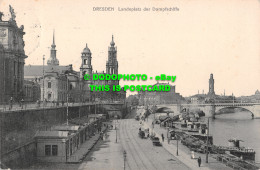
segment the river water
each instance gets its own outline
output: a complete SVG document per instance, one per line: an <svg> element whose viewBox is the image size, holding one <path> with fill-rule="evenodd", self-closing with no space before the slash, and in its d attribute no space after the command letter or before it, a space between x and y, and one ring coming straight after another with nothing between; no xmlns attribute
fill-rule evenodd
<svg viewBox="0 0 260 170"><path fill-rule="evenodd" d="M240 146L248 147L254 149L256 153L256 157L255 161L256 163L260 163L260 119L251 119L251 112L242 111L240 112L233 113L229 113L218 115L216 115L216 119L210 119L209 122L210 129L209 131L213 136L213 143L216 145L228 146L228 140L233 138L240 139L244 141L240 143Z"/></svg>

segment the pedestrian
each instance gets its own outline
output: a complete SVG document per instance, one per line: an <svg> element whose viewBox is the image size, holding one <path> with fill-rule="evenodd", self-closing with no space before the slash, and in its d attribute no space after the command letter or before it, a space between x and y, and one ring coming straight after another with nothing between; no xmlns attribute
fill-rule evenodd
<svg viewBox="0 0 260 170"><path fill-rule="evenodd" d="M161 134L162 140L163 143L164 141L164 136L165 135Z"/></svg>
<svg viewBox="0 0 260 170"><path fill-rule="evenodd" d="M100 136L103 141L103 132L102 133L101 131Z"/></svg>
<svg viewBox="0 0 260 170"><path fill-rule="evenodd" d="M47 99L44 99L43 102L43 106L47 106Z"/></svg>
<svg viewBox="0 0 260 170"><path fill-rule="evenodd" d="M40 107L40 101L38 99L37 102L38 107Z"/></svg>
<svg viewBox="0 0 260 170"><path fill-rule="evenodd" d="M9 106L9 110L11 110L13 105L13 97L11 97L10 100Z"/></svg>
<svg viewBox="0 0 260 170"><path fill-rule="evenodd" d="M25 100L21 99L21 107L23 110L23 105L24 101Z"/></svg>
<svg viewBox="0 0 260 170"><path fill-rule="evenodd" d="M200 168L201 162L201 157L199 157L198 160L198 165Z"/></svg>
<svg viewBox="0 0 260 170"><path fill-rule="evenodd" d="M191 151L191 159L194 159L195 157L195 155L194 151Z"/></svg>

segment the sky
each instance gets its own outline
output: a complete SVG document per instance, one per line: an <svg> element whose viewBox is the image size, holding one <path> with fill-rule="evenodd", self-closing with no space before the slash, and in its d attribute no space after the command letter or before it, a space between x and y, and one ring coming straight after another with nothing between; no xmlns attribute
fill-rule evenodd
<svg viewBox="0 0 260 170"><path fill-rule="evenodd" d="M81 64L81 53L87 43L92 53L92 64L94 71L104 71L108 55L108 48L113 33L118 52L119 74L146 74L153 77L162 74L177 76L175 82L170 84L176 85L176 91L184 96L188 96L199 93L208 93L209 87L208 83L210 74L214 73L215 85L215 92L220 95L224 93L237 96L254 94L260 86L260 1L256 0L199 0L195 1L187 0L106 0L25 0L21 1L9 0L0 0L0 11L4 12L3 20L8 20L10 16L9 11L9 4L13 5L18 26L24 25L25 52L28 57L25 61L26 65L42 65L42 55L49 59L53 30L55 30L55 39L58 59L61 65L73 64L73 68L78 71ZM121 80L120 85L155 84L155 80L127 82ZM118 8L151 8L151 11L132 12L128 11L118 11ZM152 11L153 7L159 8L168 7L176 7L180 11L160 12ZM114 7L114 11L94 11L92 7Z"/></svg>

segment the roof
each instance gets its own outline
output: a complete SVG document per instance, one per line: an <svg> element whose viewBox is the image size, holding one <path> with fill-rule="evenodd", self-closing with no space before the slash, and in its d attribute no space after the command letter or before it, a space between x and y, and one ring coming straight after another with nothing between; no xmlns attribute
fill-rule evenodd
<svg viewBox="0 0 260 170"><path fill-rule="evenodd" d="M31 76L38 77L39 77L43 75L43 66L41 65L25 65L24 68L24 76L27 77ZM69 70L70 66L58 66L46 65L45 67L44 65L44 69L45 73L52 72L56 72L61 73L67 70Z"/></svg>
<svg viewBox="0 0 260 170"><path fill-rule="evenodd" d="M154 83L153 88L154 86L165 85L163 86L168 85L171 87L174 87L176 85L172 85L168 83L159 83L159 82L155 84Z"/></svg>
<svg viewBox="0 0 260 170"><path fill-rule="evenodd" d="M46 137L46 138L50 137L54 138L53 137L61 138L65 138L69 136L69 132L67 131L38 131L35 136L36 137Z"/></svg>
<svg viewBox="0 0 260 170"><path fill-rule="evenodd" d="M90 118L94 117L99 118L97 117L101 117L105 114L89 114L88 117Z"/></svg>
<svg viewBox="0 0 260 170"><path fill-rule="evenodd" d="M52 128L52 130L65 131L77 131L78 130L80 126L74 126L66 125L62 125L60 126L56 126Z"/></svg>
<svg viewBox="0 0 260 170"><path fill-rule="evenodd" d="M168 117L169 116L165 116L163 115L164 116L159 116L159 120L163 121L167 119Z"/></svg>
<svg viewBox="0 0 260 170"><path fill-rule="evenodd" d="M84 48L82 53L91 53L90 49L88 48L87 43L85 48Z"/></svg>

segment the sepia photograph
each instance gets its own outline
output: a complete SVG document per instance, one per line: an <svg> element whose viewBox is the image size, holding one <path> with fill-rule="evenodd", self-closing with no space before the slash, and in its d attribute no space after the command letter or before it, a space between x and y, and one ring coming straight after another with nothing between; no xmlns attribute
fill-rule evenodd
<svg viewBox="0 0 260 170"><path fill-rule="evenodd" d="M253 170L260 169L260 0L254 0L127 0L0 0L0 169L53 170L185 170L209 169L216 170Z"/></svg>

